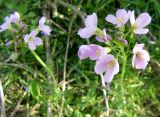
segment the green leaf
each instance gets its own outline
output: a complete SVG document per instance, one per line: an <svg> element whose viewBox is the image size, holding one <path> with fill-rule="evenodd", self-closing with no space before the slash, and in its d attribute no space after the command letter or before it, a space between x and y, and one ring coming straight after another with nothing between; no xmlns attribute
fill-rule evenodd
<svg viewBox="0 0 160 117"><path fill-rule="evenodd" d="M36 98L38 98L40 95L40 89L39 84L35 81L31 81L29 84L29 90L32 96Z"/></svg>

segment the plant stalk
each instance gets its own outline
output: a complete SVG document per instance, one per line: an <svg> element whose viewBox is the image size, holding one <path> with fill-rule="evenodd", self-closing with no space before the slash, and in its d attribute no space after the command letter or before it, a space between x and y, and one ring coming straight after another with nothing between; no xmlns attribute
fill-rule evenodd
<svg viewBox="0 0 160 117"><path fill-rule="evenodd" d="M108 101L107 92L105 86L106 88L105 84L103 74L100 74L103 88L102 89L104 97L104 99L106 107L106 117L109 117L109 105Z"/></svg>

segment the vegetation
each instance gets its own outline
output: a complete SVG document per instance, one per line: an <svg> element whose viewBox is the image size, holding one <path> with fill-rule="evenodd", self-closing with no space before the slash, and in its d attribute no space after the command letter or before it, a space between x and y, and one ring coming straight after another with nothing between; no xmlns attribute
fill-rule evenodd
<svg viewBox="0 0 160 117"><path fill-rule="evenodd" d="M26 117L30 116L37 117L41 116L44 117L48 116L63 117L105 117L106 109L103 96L100 77L94 71L95 62L87 59L82 61L79 60L77 53L80 45L91 43L98 43L94 36L88 40L82 39L77 34L78 30L83 27L83 20L85 16L93 13L93 12L97 13L99 22L98 27L106 27L109 33L113 33L113 25L105 21L105 17L109 14L114 14L117 10L121 8L129 10L135 10L136 16L143 12L147 12L152 16L152 21L148 27L150 31L145 35L140 36L136 34L134 37L137 42L143 42L150 55L151 60L145 70L136 70L132 68L131 61L132 56L129 56L126 66L123 85L124 87L124 97L121 96L121 83L120 74L116 75L110 84L110 90L108 93L108 98L110 109L110 116L125 117L140 117L138 116L147 117L149 116L154 117L159 116L160 112L160 62L159 58L160 54L160 7L160 1L156 0L118 0L56 0L54 1L50 0L0 0L0 22L3 23L5 16L8 16L15 11L20 13L22 21L28 25L28 33L38 25L39 20L42 16L46 16L49 19L48 24L52 29L51 36L47 37L41 35L43 42L43 46L39 46L35 51L37 55L41 58L52 71L55 76L51 76L49 72L41 65L32 52L28 48L26 44L6 46L6 42L14 38L11 33L5 32L0 33L0 80L2 83L5 99L5 108L6 116ZM135 45L130 45L132 49ZM53 82L53 77L55 78L55 82ZM122 102L122 98L126 101Z"/></svg>

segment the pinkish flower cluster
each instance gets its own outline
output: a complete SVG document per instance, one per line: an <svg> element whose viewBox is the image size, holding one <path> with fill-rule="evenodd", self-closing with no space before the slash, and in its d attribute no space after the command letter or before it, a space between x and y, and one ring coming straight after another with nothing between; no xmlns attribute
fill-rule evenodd
<svg viewBox="0 0 160 117"><path fill-rule="evenodd" d="M109 34L106 33L106 29L101 30L101 29L97 27L98 21L98 19L96 13L87 16L84 21L85 27L79 30L77 34L82 38L86 39L91 37L94 35L96 36L96 40L100 42L102 42L108 45L110 45L113 43L118 43L118 45L123 46L127 46L129 40L126 39L127 35L125 35L125 33L124 29L126 23L130 20L130 22L131 26L127 32L127 34L131 33L140 34L145 34L150 30L146 28L145 28L151 21L151 16L147 13L143 13L139 15L137 19L135 19L134 12L135 11L127 11L124 9L120 9L116 11L116 16L110 14L105 17L106 21L115 25L116 30L118 29L113 39ZM106 83L110 83L115 75L119 72L119 64L117 58L113 56L115 55L109 54L107 53L106 48L95 44L91 44L87 45L81 45L78 51L78 55L80 59L81 60L89 58L89 59L97 61L94 69L96 74L101 74L105 73L104 75L104 79ZM143 49L144 45L145 44L136 44L133 50L133 54L132 64L134 68L139 69L145 69L150 59L149 53L145 50Z"/></svg>
<svg viewBox="0 0 160 117"><path fill-rule="evenodd" d="M5 17L5 21L4 23L0 25L0 32L6 31L7 30L12 31L12 32L14 35L14 39L6 42L6 46L8 46L12 44L13 42L16 46L20 41L21 43L21 39L23 39L26 44L27 42L29 49L34 50L36 49L36 46L39 46L43 44L42 39L38 37L37 36L40 31L46 36L48 35L49 36L51 32L51 28L47 25L45 25L46 19L44 16L39 20L39 24L37 28L33 30L32 30L30 34L26 34L27 32L27 25L26 25L22 22L20 18L20 14L17 12L14 13L9 16Z"/></svg>

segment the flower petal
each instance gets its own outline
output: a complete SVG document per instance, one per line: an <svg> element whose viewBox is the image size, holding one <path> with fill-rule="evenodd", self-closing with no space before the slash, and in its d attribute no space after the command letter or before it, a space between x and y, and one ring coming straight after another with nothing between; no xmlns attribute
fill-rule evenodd
<svg viewBox="0 0 160 117"><path fill-rule="evenodd" d="M51 35L50 32L51 32L51 28L50 27L46 25L41 25L43 26L39 26L40 30L45 34L47 35Z"/></svg>
<svg viewBox="0 0 160 117"><path fill-rule="evenodd" d="M36 48L36 46L33 41L29 41L28 43L28 47L32 50L35 50Z"/></svg>
<svg viewBox="0 0 160 117"><path fill-rule="evenodd" d="M136 44L133 49L133 53L136 53L137 51L141 51L143 48L145 44L141 43L143 44Z"/></svg>
<svg viewBox="0 0 160 117"><path fill-rule="evenodd" d="M81 61L82 60L88 58L90 55L90 50L91 52L89 45L81 45L78 51L78 55Z"/></svg>
<svg viewBox="0 0 160 117"><path fill-rule="evenodd" d="M38 30L33 30L29 35L29 36L34 37L38 34Z"/></svg>
<svg viewBox="0 0 160 117"><path fill-rule="evenodd" d="M142 50L140 51L142 54L142 58L146 60L146 61L150 61L150 57L148 52L146 50Z"/></svg>
<svg viewBox="0 0 160 117"><path fill-rule="evenodd" d="M42 45L43 44L41 38L37 37L32 38L34 39L34 44L37 45Z"/></svg>
<svg viewBox="0 0 160 117"><path fill-rule="evenodd" d="M134 33L139 34L144 34L148 33L149 29L142 28L144 29L138 29L134 30Z"/></svg>
<svg viewBox="0 0 160 117"><path fill-rule="evenodd" d="M104 76L104 81L108 83L110 83L112 80L115 74L114 75L113 71L109 70L108 72L107 70Z"/></svg>
<svg viewBox="0 0 160 117"><path fill-rule="evenodd" d="M29 39L30 37L27 33L24 38L25 42L29 42Z"/></svg>
<svg viewBox="0 0 160 117"><path fill-rule="evenodd" d="M117 21L115 16L113 15L109 15L105 18L106 20L107 21L113 24L117 24Z"/></svg>
<svg viewBox="0 0 160 117"><path fill-rule="evenodd" d="M141 13L137 19L136 19L135 23L137 27L138 28L142 28L146 26L151 22L151 18L149 14L147 13L142 13L142 15Z"/></svg>
<svg viewBox="0 0 160 117"><path fill-rule="evenodd" d="M42 19L39 20L39 25L44 25L44 24L46 20L46 18L44 16L40 18Z"/></svg>
<svg viewBox="0 0 160 117"><path fill-rule="evenodd" d="M132 26L135 22L135 16L134 11L133 11L129 13L130 15L130 22Z"/></svg>
<svg viewBox="0 0 160 117"><path fill-rule="evenodd" d="M80 29L79 30L77 34L82 38L89 38L93 35L96 30L96 29L88 27Z"/></svg>
<svg viewBox="0 0 160 117"><path fill-rule="evenodd" d="M84 21L84 22L87 28L88 27L92 27L96 28L97 26L98 21L96 13L91 14L93 15L88 15Z"/></svg>

